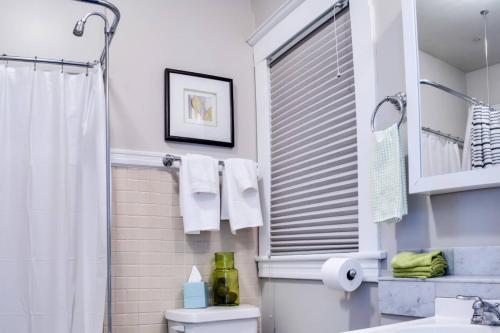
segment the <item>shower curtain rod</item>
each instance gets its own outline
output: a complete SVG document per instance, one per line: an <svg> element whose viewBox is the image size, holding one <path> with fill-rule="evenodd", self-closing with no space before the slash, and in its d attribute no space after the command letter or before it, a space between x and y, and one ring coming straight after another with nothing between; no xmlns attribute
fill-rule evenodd
<svg viewBox="0 0 500 333"><path fill-rule="evenodd" d="M486 105L481 101L475 98L466 95L441 84L426 79L422 79L421 81L420 79L420 84L428 85L441 90L454 96L462 99L474 105L480 106L484 106L488 108L492 111L495 111L495 109L488 105Z"/></svg>
<svg viewBox="0 0 500 333"><path fill-rule="evenodd" d="M463 141L461 138L453 136L454 135L444 133L440 131L432 129L428 127L422 127L422 131L424 131L438 136L444 138L457 144L459 147L463 147L464 143L464 139Z"/></svg>
<svg viewBox="0 0 500 333"><path fill-rule="evenodd" d="M51 59L34 57L34 58L14 56L10 56L6 54L0 55L0 60L5 61L24 62L40 64L50 64L57 65L74 67L93 68L97 63L97 61L91 62L86 62L70 61L62 59L59 60L55 59Z"/></svg>

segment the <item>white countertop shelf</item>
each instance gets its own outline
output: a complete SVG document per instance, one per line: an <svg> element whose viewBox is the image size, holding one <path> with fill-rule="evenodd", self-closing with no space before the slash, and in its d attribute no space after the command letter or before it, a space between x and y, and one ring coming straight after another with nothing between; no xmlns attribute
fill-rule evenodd
<svg viewBox="0 0 500 333"><path fill-rule="evenodd" d="M449 275L441 277L425 279L413 278L397 278L389 275L379 277L379 281L387 281L414 282L423 282L446 283L472 283L495 284L500 284L500 275Z"/></svg>
<svg viewBox="0 0 500 333"><path fill-rule="evenodd" d="M427 282L450 283L482 283L495 284L500 283L500 275L448 275L435 278L426 279L410 278L397 278L390 275L385 276L381 276L378 281L389 281L412 282Z"/></svg>

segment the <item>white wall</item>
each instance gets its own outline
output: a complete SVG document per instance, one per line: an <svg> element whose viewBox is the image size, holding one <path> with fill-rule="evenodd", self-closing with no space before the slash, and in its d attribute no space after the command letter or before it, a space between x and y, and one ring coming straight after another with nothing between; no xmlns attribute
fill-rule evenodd
<svg viewBox="0 0 500 333"><path fill-rule="evenodd" d="M436 247L498 245L500 241L500 224L497 219L500 214L500 188L434 196L430 198L420 195L411 196L409 202L409 215L402 223L382 225L381 240L383 249L387 250L390 258L399 250L423 247ZM300 333L308 331L305 327L314 327L310 332L325 333L334 333L371 325L391 323L410 319L405 317L378 315L378 290L375 284L365 284L349 296L343 294L328 291L318 282L290 281L279 280L269 281L265 279L263 291L264 314L263 333L273 333L273 322L269 315L274 314L276 321L276 333ZM370 0L374 11L376 38L377 94L379 98L405 90L402 20L400 0ZM380 126L393 122L398 113L390 112L381 112ZM321 319L316 318L315 313L324 314ZM388 269L386 260L381 266ZM269 306L275 302L274 311ZM362 298L364 302L357 302L357 298Z"/></svg>
<svg viewBox="0 0 500 333"><path fill-rule="evenodd" d="M266 279L262 289L262 309L263 313L262 322L262 333L330 333L343 332L354 329L359 329L378 325L379 321L377 297L377 285L373 283L365 284L353 293L348 293L326 289L322 283L318 281L294 280L274 280L270 281ZM268 316L272 313L272 317Z"/></svg>
<svg viewBox="0 0 500 333"><path fill-rule="evenodd" d="M500 197L500 189L490 189L449 194L437 195L430 198L423 195L410 195L409 216L402 223L383 225L382 234L382 247L389 251L389 256L393 255L397 250L420 247L434 247L496 245L500 244L500 224L497 217L500 212L498 204ZM371 0L374 8L377 40L376 39L378 83L377 92L379 98L397 91L405 91L405 85L401 0L386 0L382 3L376 0Z"/></svg>
<svg viewBox="0 0 500 333"><path fill-rule="evenodd" d="M468 103L456 97L429 86L421 85L421 116L422 126L428 127L459 137L464 138L468 113ZM423 51L419 51L420 79L428 79L439 83L465 94L467 91L465 73L442 60L435 57Z"/></svg>
<svg viewBox="0 0 500 333"><path fill-rule="evenodd" d="M222 158L232 156L256 159L255 112L252 49L244 42L253 29L253 18L249 0L150 0L146 1L128 0L113 0L122 12L122 21L111 49L111 102L112 108L111 121L112 147L117 148L176 153L198 152ZM164 71L166 67L234 78L236 145L234 149L220 148L178 143L164 143ZM72 36L72 30L77 18L97 7L68 0L1 0L0 23L0 52L18 55L75 59L87 61L95 59L100 55L102 42L102 23L91 18L83 41Z"/></svg>
<svg viewBox="0 0 500 333"><path fill-rule="evenodd" d="M102 50L103 40L102 25L99 21L94 21L87 25L85 35L81 38L74 37L72 33L76 21L94 7L74 1L64 0L46 0L42 1L32 0L0 0L0 53L4 54L31 57L37 56L62 59L60 58L83 61L91 61L97 58Z"/></svg>
<svg viewBox="0 0 500 333"><path fill-rule="evenodd" d="M382 232L382 247L388 251L391 258L397 250L424 247L474 246L487 245L498 245L500 241L500 226L498 222L500 195L500 189L490 189L434 196L430 198L423 195L416 195L410 196L408 217L396 225L391 224L383 225ZM375 13L377 39L376 44L377 51L378 93L379 97L405 89L405 84L401 4L401 0L386 0L382 2L376 0L372 0Z"/></svg>
<svg viewBox="0 0 500 333"><path fill-rule="evenodd" d="M478 70L470 72L466 74L467 90L468 95L479 99L488 104L487 88L486 79L486 67ZM500 105L500 64L495 64L497 65L490 66L489 70L490 92L490 105Z"/></svg>
<svg viewBox="0 0 500 333"><path fill-rule="evenodd" d="M282 5L287 1L284 0L252 0L251 5L254 17L254 22L256 28L260 25L276 11Z"/></svg>
<svg viewBox="0 0 500 333"><path fill-rule="evenodd" d="M269 0L149 0L146 5L141 0L116 0L123 13L123 21L112 48L112 63L113 147L170 152L201 152L222 157L235 155L252 158L256 156L254 97L252 51L244 42L253 29L250 1L255 12L255 22L262 22L267 18ZM436 196L430 202L423 196L411 196L409 217L397 225L385 225L382 229L382 244L391 256L399 249L422 247L436 247L470 245L498 245L500 241L499 204L500 190L495 189ZM170 67L231 77L235 80L237 146L233 150L183 144L166 144L163 140L163 68ZM322 285L316 282L290 281L278 280L270 282L262 280L264 301L263 314L263 333L274 332L269 317L274 301L278 333L328 332L333 333L348 329L374 325L389 318L379 318L376 284L366 284L351 295L326 291ZM83 41L71 36L74 21L89 10L89 6L66 0L0 0L0 53L78 59L93 59L100 53L99 24L92 21ZM377 64L377 93L379 97L405 90L400 0L371 0L375 17ZM273 0L269 8L276 8L286 0ZM391 115L381 121L390 122ZM261 5L266 9L257 9Z"/></svg>
<svg viewBox="0 0 500 333"><path fill-rule="evenodd" d="M112 147L174 153L198 152L218 157L235 156L256 159L255 91L254 86L252 49L244 42L253 30L253 18L249 0L110 0L122 10L122 21L111 49L111 119ZM171 193L175 188L176 181L166 172L122 168L114 169L115 185L122 184L114 198L119 204L113 218L113 226L128 232L113 232L113 239L120 241L120 250L113 248L114 264L131 264L129 270L113 270L116 276L114 318L116 332L167 332L162 312L167 308L180 307L183 282L189 273L182 265L200 264L200 269L206 276L210 269L210 254L217 250L236 250L241 275L240 282L242 302L259 304L259 290L256 267L251 261L257 252L257 230L244 231L233 237L227 228L220 233L205 233L194 238L184 237L177 204L178 193ZM97 7L68 0L0 0L0 53L32 57L34 56L87 61L99 58L102 48L102 23L93 17L88 23L83 39L74 38L72 31L76 20ZM233 78L235 91L236 145L233 149L164 142L164 67L204 73ZM161 262L161 267L141 266L141 278L137 274L138 243L138 232L145 227L150 234L153 226L158 227L156 239L163 241L160 247L150 240L142 250L155 248L154 258L140 263ZM163 186L162 194L155 194L155 214L141 214L135 217L133 207L146 207L144 197L151 197L148 192L150 181ZM164 287L140 295L126 290L139 290L139 281L151 281ZM158 270L152 268L162 268L168 276L158 276ZM138 182L143 183L141 193L133 185ZM158 211L162 217L160 223L154 222ZM164 270L175 263L175 269ZM132 198L143 198L135 203ZM177 285L174 291L169 283ZM149 258L151 252L142 254ZM46 66L52 70L60 69Z"/></svg>
<svg viewBox="0 0 500 333"><path fill-rule="evenodd" d="M253 29L250 1L244 0L167 0L149 0L146 5L143 1L129 0L115 0L122 12L123 20L113 48L113 66L112 70L113 84L112 92L114 109L113 116L113 146L119 148L176 152L198 152L222 157L234 155L256 159L256 131L252 49L244 42ZM236 145L234 149L229 149L164 142L164 75L163 71L165 67L204 73L233 78L235 91Z"/></svg>

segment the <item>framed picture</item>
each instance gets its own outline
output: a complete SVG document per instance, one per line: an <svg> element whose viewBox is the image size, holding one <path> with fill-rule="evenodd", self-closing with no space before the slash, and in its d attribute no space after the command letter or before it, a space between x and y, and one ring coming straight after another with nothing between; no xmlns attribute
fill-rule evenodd
<svg viewBox="0 0 500 333"><path fill-rule="evenodd" d="M233 79L171 69L165 69L165 141L172 141L203 144L226 147L234 147Z"/></svg>

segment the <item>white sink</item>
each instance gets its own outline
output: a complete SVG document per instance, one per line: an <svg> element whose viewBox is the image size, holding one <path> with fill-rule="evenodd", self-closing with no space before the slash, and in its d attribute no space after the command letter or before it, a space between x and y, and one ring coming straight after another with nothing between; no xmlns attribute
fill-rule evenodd
<svg viewBox="0 0 500 333"><path fill-rule="evenodd" d="M488 333L499 332L500 328L496 328L483 326L466 324L467 325L457 325L459 324L451 325L447 325L435 324L433 325L420 325L412 327L401 328L394 331L394 333Z"/></svg>
<svg viewBox="0 0 500 333"><path fill-rule="evenodd" d="M397 324L381 326L362 330L349 331L353 333L431 333L500 333L500 327L494 327L470 324L470 320L473 312L472 308L473 300L459 300L452 298L437 298L435 301L435 316L428 318L415 320ZM487 300L491 303L500 303L498 300Z"/></svg>

